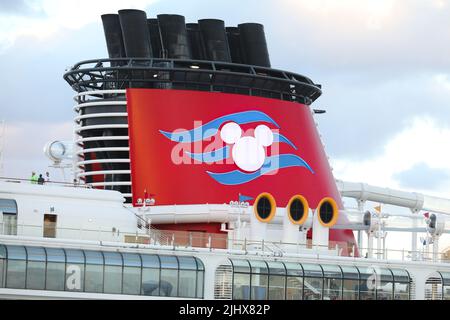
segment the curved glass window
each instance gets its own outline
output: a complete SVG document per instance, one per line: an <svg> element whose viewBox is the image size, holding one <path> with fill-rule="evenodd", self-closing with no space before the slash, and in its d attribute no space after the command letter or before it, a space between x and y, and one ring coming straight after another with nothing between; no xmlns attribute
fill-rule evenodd
<svg viewBox="0 0 450 320"><path fill-rule="evenodd" d="M55 248L45 248L46 253L47 257L46 282L46 290L60 291L64 291L65 286L65 282L66 260L65 253L63 249Z"/></svg>
<svg viewBox="0 0 450 320"><path fill-rule="evenodd" d="M204 265L200 259L196 258L195 258L197 265L197 298L203 298L203 294L204 294L203 290L204 284L204 269L205 271Z"/></svg>
<svg viewBox="0 0 450 320"><path fill-rule="evenodd" d="M392 300L394 287L393 276L392 272L388 269L382 268L383 269L378 269L376 270L377 274L377 280L376 278L377 284L376 292L377 296L376 299L379 300Z"/></svg>
<svg viewBox="0 0 450 320"><path fill-rule="evenodd" d="M7 266L6 281L6 287L9 288L21 289L25 289L26 271L26 262L27 256L26 251L24 246L18 246L6 245L8 260Z"/></svg>
<svg viewBox="0 0 450 320"><path fill-rule="evenodd" d="M442 278L442 286L443 294L442 299L445 300L450 300L450 273L448 272L439 272Z"/></svg>
<svg viewBox="0 0 450 320"><path fill-rule="evenodd" d="M26 247L28 258L27 272L26 283L26 288L29 289L44 290L45 288L46 259L46 253L44 249L39 247Z"/></svg>
<svg viewBox="0 0 450 320"><path fill-rule="evenodd" d="M99 293L103 292L103 278L104 260L102 252L86 250L84 252L86 260L85 273L85 292Z"/></svg>
<svg viewBox="0 0 450 320"><path fill-rule="evenodd" d="M176 297L178 294L178 262L177 257L173 256L159 256L161 263L160 291L160 296L165 296Z"/></svg>
<svg viewBox="0 0 450 320"><path fill-rule="evenodd" d="M141 291L141 270L142 262L139 254L131 253L122 253L124 266L123 273L123 294L134 295L139 295Z"/></svg>
<svg viewBox="0 0 450 320"><path fill-rule="evenodd" d="M117 252L103 252L105 264L104 269L104 293L118 294L122 293L122 286L123 264L122 255Z"/></svg>
<svg viewBox="0 0 450 320"><path fill-rule="evenodd" d="M358 269L360 273L360 281L359 285L360 293L360 300L375 300L376 298L376 288L377 284L376 282L377 276L374 269L372 268L362 267L358 267Z"/></svg>
<svg viewBox="0 0 450 320"><path fill-rule="evenodd" d="M244 299L245 300L250 300L250 263L246 260L236 260L230 259L233 267L233 299L240 300Z"/></svg>
<svg viewBox="0 0 450 320"><path fill-rule="evenodd" d="M335 265L321 265L323 270L324 276L324 285L323 300L342 300L342 279L343 275L340 267Z"/></svg>
<svg viewBox="0 0 450 320"><path fill-rule="evenodd" d="M179 291L178 296L182 297L193 298L197 297L197 292L196 288L197 284L197 263L194 257L188 257L178 256L179 266Z"/></svg>
<svg viewBox="0 0 450 320"><path fill-rule="evenodd" d="M396 300L409 300L410 298L410 283L411 281L409 273L405 270L401 269L391 269L392 275L393 273L394 285L394 295L393 299Z"/></svg>
<svg viewBox="0 0 450 320"><path fill-rule="evenodd" d="M4 274L6 270L6 260L7 256L6 249L3 245L0 245L0 288L2 288L5 286L4 281Z"/></svg>
<svg viewBox="0 0 450 320"><path fill-rule="evenodd" d="M342 271L343 275L343 300L358 300L359 298L359 282L360 282L358 269L354 266L341 266Z"/></svg>
<svg viewBox="0 0 450 320"><path fill-rule="evenodd" d="M258 261L250 260L251 274L251 287L250 298L253 300L267 300L268 282L268 269L267 265L265 261Z"/></svg>
<svg viewBox="0 0 450 320"><path fill-rule="evenodd" d="M323 280L323 273L322 269L320 265L310 264L302 264L304 272L304 300L322 300Z"/></svg>
<svg viewBox="0 0 450 320"><path fill-rule="evenodd" d="M142 263L143 267L142 272L142 294L149 296L160 296L160 260L157 255L153 255L141 254Z"/></svg>
<svg viewBox="0 0 450 320"><path fill-rule="evenodd" d="M286 269L284 264L280 262L268 262L269 274L269 293L268 300L284 300L286 292Z"/></svg>
<svg viewBox="0 0 450 320"><path fill-rule="evenodd" d="M286 270L286 300L303 300L303 270L302 266L298 263L284 263Z"/></svg>
<svg viewBox="0 0 450 320"><path fill-rule="evenodd" d="M66 290L71 291L84 291L85 262L85 256L83 250L73 249L65 249L66 257Z"/></svg>

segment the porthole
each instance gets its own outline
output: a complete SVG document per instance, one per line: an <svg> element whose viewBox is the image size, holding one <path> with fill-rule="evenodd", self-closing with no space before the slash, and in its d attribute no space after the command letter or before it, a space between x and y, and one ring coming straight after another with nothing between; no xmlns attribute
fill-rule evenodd
<svg viewBox="0 0 450 320"><path fill-rule="evenodd" d="M337 205L334 199L328 197L323 199L322 199L317 208L318 218L320 223L325 227L331 227L335 225L337 221L339 214L339 210Z"/></svg>
<svg viewBox="0 0 450 320"><path fill-rule="evenodd" d="M267 193L261 193L256 199L254 203L254 213L258 220L262 222L267 223L271 221L275 215L276 211L276 204L275 200L271 194Z"/></svg>
<svg viewBox="0 0 450 320"><path fill-rule="evenodd" d="M288 217L293 224L300 225L304 224L306 220L308 217L309 206L307 201L303 196L299 195L294 195L290 200L287 207L287 213Z"/></svg>

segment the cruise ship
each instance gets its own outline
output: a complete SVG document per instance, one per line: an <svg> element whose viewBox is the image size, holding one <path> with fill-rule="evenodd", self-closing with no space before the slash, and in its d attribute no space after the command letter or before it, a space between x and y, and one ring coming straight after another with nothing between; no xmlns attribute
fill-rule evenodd
<svg viewBox="0 0 450 320"><path fill-rule="evenodd" d="M74 176L69 183L49 181L39 183L4 177L0 182L0 299L65 299L320 300L450 300L450 263L439 250L439 238L447 232L446 217L450 212L450 200L421 194L338 180L333 176L316 121L325 112L312 106L322 93L321 85L300 74L271 67L263 25L251 22L229 27L220 19L203 19L188 24L182 15L162 14L150 19L142 10L124 9L115 14L101 15L109 57L79 62L64 73L64 79L74 91L74 141L51 141L44 151L55 164L72 163ZM403 218L411 220L412 228L393 228L385 223L393 214L372 209L369 203L379 203L409 209ZM407 250L386 249L386 232L405 231L412 236L411 248ZM429 244L426 251L417 247L419 233L426 233ZM353 199L356 208L345 208L343 198Z"/></svg>

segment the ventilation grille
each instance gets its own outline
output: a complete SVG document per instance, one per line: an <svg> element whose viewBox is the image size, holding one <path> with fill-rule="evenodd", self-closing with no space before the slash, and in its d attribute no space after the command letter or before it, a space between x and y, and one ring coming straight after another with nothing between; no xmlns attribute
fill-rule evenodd
<svg viewBox="0 0 450 320"><path fill-rule="evenodd" d="M214 293L214 299L231 300L232 298L232 265L220 265L216 270L215 278Z"/></svg>
<svg viewBox="0 0 450 320"><path fill-rule="evenodd" d="M427 279L425 289L425 300L442 300L442 279L439 277L431 277Z"/></svg>

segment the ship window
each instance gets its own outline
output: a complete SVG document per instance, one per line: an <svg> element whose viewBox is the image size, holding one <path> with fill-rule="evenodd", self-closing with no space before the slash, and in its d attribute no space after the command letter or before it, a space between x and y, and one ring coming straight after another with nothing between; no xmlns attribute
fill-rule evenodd
<svg viewBox="0 0 450 320"><path fill-rule="evenodd" d="M160 268L160 261L157 255L141 255L142 263L143 267L142 274L142 294L149 296L159 296Z"/></svg>
<svg viewBox="0 0 450 320"><path fill-rule="evenodd" d="M123 264L122 255L117 252L103 252L105 261L104 278L104 293L119 294L122 292L122 272Z"/></svg>
<svg viewBox="0 0 450 320"><path fill-rule="evenodd" d="M4 281L4 274L6 270L6 257L7 259L6 248L2 245L0 245L0 288L2 288L5 286Z"/></svg>
<svg viewBox="0 0 450 320"><path fill-rule="evenodd" d="M178 257L180 267L179 276L179 292L178 296L183 297L191 298L195 298L197 293L196 294L197 276L197 265L196 260L192 257Z"/></svg>
<svg viewBox="0 0 450 320"><path fill-rule="evenodd" d="M304 272L304 300L322 300L323 280L323 273L322 269L320 265L308 264L302 264Z"/></svg>
<svg viewBox="0 0 450 320"><path fill-rule="evenodd" d="M358 268L360 275L360 281L359 286L360 294L359 296L360 300L375 300L376 298L376 281L375 283L376 277L375 269L371 268L360 267Z"/></svg>
<svg viewBox="0 0 450 320"><path fill-rule="evenodd" d="M44 214L43 231L43 237L50 238L56 238L57 224L57 215L51 214Z"/></svg>
<svg viewBox="0 0 450 320"><path fill-rule="evenodd" d="M204 265L200 259L196 258L195 258L197 265L197 294L197 298L203 298L204 292L203 294L204 280Z"/></svg>
<svg viewBox="0 0 450 320"><path fill-rule="evenodd" d="M230 259L233 267L233 299L238 300L250 300L250 266L248 260L236 260Z"/></svg>
<svg viewBox="0 0 450 320"><path fill-rule="evenodd" d="M297 263L284 263L286 270L287 275L286 282L286 300L303 300L303 270L301 265Z"/></svg>
<svg viewBox="0 0 450 320"><path fill-rule="evenodd" d="M409 300L410 298L410 284L411 280L409 274L406 270L400 269L391 269L392 273L393 273L394 283L394 300Z"/></svg>
<svg viewBox="0 0 450 320"><path fill-rule="evenodd" d="M267 300L268 280L268 269L267 265L265 261L256 261L250 260L251 274L251 294L250 298L253 300Z"/></svg>
<svg viewBox="0 0 450 320"><path fill-rule="evenodd" d="M17 204L15 200L9 199L0 199L0 211L2 214L3 221L0 225L0 234L9 235L17 235Z"/></svg>
<svg viewBox="0 0 450 320"><path fill-rule="evenodd" d="M280 262L268 262L269 272L269 295L268 300L285 300L286 276L286 270L284 264Z"/></svg>
<svg viewBox="0 0 450 320"><path fill-rule="evenodd" d="M141 269L142 264L140 256L138 254L130 253L123 253L124 266L123 277L123 294L134 295L139 295L141 291L140 284L141 286L141 273L142 267Z"/></svg>
<svg viewBox="0 0 450 320"><path fill-rule="evenodd" d="M335 265L322 265L324 276L324 295L323 300L342 300L342 271L340 267Z"/></svg>
<svg viewBox="0 0 450 320"><path fill-rule="evenodd" d="M442 278L442 286L443 294L442 298L445 300L450 300L450 273L448 272L439 272Z"/></svg>
<svg viewBox="0 0 450 320"><path fill-rule="evenodd" d="M178 294L178 262L177 257L173 256L159 256L161 263L161 272L160 291L160 295L165 296L176 297Z"/></svg>
<svg viewBox="0 0 450 320"><path fill-rule="evenodd" d="M346 300L358 300L359 298L359 272L357 268L353 266L343 266L341 267L343 274L343 299Z"/></svg>
<svg viewBox="0 0 450 320"><path fill-rule="evenodd" d="M66 263L65 253L63 249L51 248L46 248L47 261L46 280L46 290L63 291L65 287L65 261Z"/></svg>
<svg viewBox="0 0 450 320"><path fill-rule="evenodd" d="M25 289L26 269L26 252L25 247L21 246L6 246L7 250L8 260L7 264L6 285L7 288Z"/></svg>
<svg viewBox="0 0 450 320"><path fill-rule="evenodd" d="M103 292L103 273L104 263L103 254L98 251L84 251L86 259L85 282L85 291L88 292L99 293Z"/></svg>
<svg viewBox="0 0 450 320"><path fill-rule="evenodd" d="M388 269L377 269L376 288L377 300L392 300L393 296L394 285L392 272Z"/></svg>
<svg viewBox="0 0 450 320"><path fill-rule="evenodd" d="M26 288L29 289L44 290L45 288L46 259L46 254L44 248L36 247L26 247L28 258L27 272L26 283Z"/></svg>
<svg viewBox="0 0 450 320"><path fill-rule="evenodd" d="M66 269L66 290L71 291L84 291L85 262L85 256L83 250L67 249L65 250L66 256L66 263L67 261Z"/></svg>

